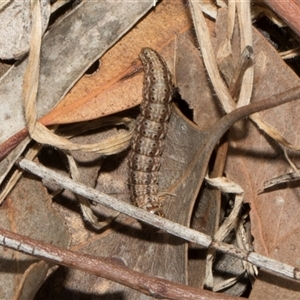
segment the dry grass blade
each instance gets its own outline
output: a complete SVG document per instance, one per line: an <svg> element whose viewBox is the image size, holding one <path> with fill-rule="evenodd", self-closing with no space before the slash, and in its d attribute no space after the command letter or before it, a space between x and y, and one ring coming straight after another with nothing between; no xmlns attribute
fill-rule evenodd
<svg viewBox="0 0 300 300"><path fill-rule="evenodd" d="M300 47L296 47L296 48L289 50L281 52L280 53L280 57L281 55L282 59L290 59L298 57L300 54Z"/></svg>
<svg viewBox="0 0 300 300"><path fill-rule="evenodd" d="M258 193L260 193L264 192L264 190L268 189L274 186L275 186L289 182L293 181L297 181L300 179L300 175L296 173L292 172L293 173L287 173L271 179L263 183L263 188L258 191Z"/></svg>
<svg viewBox="0 0 300 300"><path fill-rule="evenodd" d="M232 79L231 79L229 87L230 93L232 96L234 100L238 97L242 84L245 73L254 63L254 57L253 48L250 46L246 46L241 54L241 57L238 65L235 71L234 71Z"/></svg>
<svg viewBox="0 0 300 300"><path fill-rule="evenodd" d="M263 131L280 144L285 147L292 150L296 151L300 151L300 145L294 145L289 142L273 127L265 121L260 117L259 113L257 113L250 116L251 120L253 120L258 127L260 129Z"/></svg>
<svg viewBox="0 0 300 300"><path fill-rule="evenodd" d="M232 98L219 72L216 61L214 55L214 51L212 45L208 28L204 17L201 8L200 2L198 1L190 0L191 10L195 28L197 36L204 62L205 66L216 93L225 111L229 112L235 109L235 103Z"/></svg>
<svg viewBox="0 0 300 300"><path fill-rule="evenodd" d="M237 1L237 9L239 21L239 25L241 38L241 49L245 49L247 47L253 48L252 33L252 24L250 14L250 0L246 0L244 1ZM253 86L254 67L252 63L247 69L243 77L239 98L237 102L237 107L243 106L249 104L251 99Z"/></svg>
<svg viewBox="0 0 300 300"><path fill-rule="evenodd" d="M199 1L199 2L201 6L202 11L212 18L215 19L217 16L217 6L215 2L216 1Z"/></svg>
<svg viewBox="0 0 300 300"><path fill-rule="evenodd" d="M44 126L40 123L36 123L34 133L32 137L40 143L50 145L57 148L65 150L73 151L80 150L88 152L94 152L99 153L105 155L110 155L121 152L126 149L129 145L133 130L134 130L134 123L129 123L128 125L129 131L123 132L109 138L107 140L100 143L91 144L87 144L83 145L74 143L62 137L55 135Z"/></svg>
<svg viewBox="0 0 300 300"><path fill-rule="evenodd" d="M39 79L39 69L40 55L42 32L41 24L40 1L36 0L31 1L32 19L32 28L30 42L30 51L28 61L28 65L26 71L24 75L23 88L23 93L25 114L26 120L28 126L29 132L32 135L34 131L36 122L36 106L35 104L38 87Z"/></svg>
<svg viewBox="0 0 300 300"><path fill-rule="evenodd" d="M26 121L28 125L30 135L33 139L42 144L47 144L60 149L69 150L80 150L100 153L104 155L109 155L117 153L127 148L128 147L133 129L133 125L129 124L130 130L125 133L121 133L116 136L112 137L105 141L100 143L85 145L81 145L75 144L64 138L56 135L40 123L36 122L36 101L39 79L39 68L40 54L42 30L41 27L41 18L39 5L39 1L34 1L33 3L33 17L32 15L33 23L30 44L30 51L27 69L24 78L23 92L25 105L25 111Z"/></svg>
<svg viewBox="0 0 300 300"><path fill-rule="evenodd" d="M253 46L252 39L252 27L250 15L250 2L244 1L239 1L237 5L238 10L239 14L241 37L241 45L242 49L248 45ZM255 123L258 127L275 140L280 144L288 148L296 151L300 150L300 146L290 144L278 131L260 117L259 113L257 113L250 117ZM243 106L250 103L251 96L253 87L253 82L254 66L252 65L246 70L241 86L241 90L238 102L237 107Z"/></svg>
<svg viewBox="0 0 300 300"><path fill-rule="evenodd" d="M6 0L2 1L2 3L0 3L0 11L8 4L12 1L10 0Z"/></svg>
<svg viewBox="0 0 300 300"><path fill-rule="evenodd" d="M23 171L21 170L15 170L7 183L3 189L0 194L0 205L1 205L11 191L23 174ZM28 150L28 151L25 156L25 158L29 160L33 160L39 152L41 150L42 146L41 144L36 144L35 146Z"/></svg>
<svg viewBox="0 0 300 300"><path fill-rule="evenodd" d="M232 193L236 194L234 207L229 215L222 224L214 235L214 241L223 241L225 237L229 234L231 230L237 227L238 219L239 221L238 215L242 206L244 190L237 184L231 181L224 177L209 178L205 177L206 181L212 186L225 193ZM216 249L209 248L206 259L206 270L205 285L215 291L222 289L226 286L227 287L235 283L238 278L233 278L225 282L223 282L221 287L215 286L213 276L213 262L215 259Z"/></svg>
<svg viewBox="0 0 300 300"><path fill-rule="evenodd" d="M103 222L99 222L97 217L93 212L90 206L89 200L80 195L76 194L76 196L80 204L81 209L84 219L92 225L96 230L100 230L104 227L108 225L114 218L118 216L119 213L117 213ZM80 174L75 161L74 159L71 155L67 154L67 157L69 164L71 176L76 182L82 182Z"/></svg>

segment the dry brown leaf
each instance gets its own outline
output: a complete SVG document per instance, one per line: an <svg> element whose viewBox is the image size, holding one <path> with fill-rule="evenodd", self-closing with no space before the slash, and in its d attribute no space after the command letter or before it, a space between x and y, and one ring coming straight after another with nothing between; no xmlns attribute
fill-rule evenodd
<svg viewBox="0 0 300 300"><path fill-rule="evenodd" d="M298 215L299 205L297 184L292 184L286 188L274 190L258 195L257 191L262 188L263 182L278 175L289 172L290 167L284 157L282 149L273 141L260 131L251 122L241 122L234 126L230 133L230 150L225 172L230 179L236 182L245 189L245 200L252 207L250 211L255 250L257 252L286 263L292 263L299 266L297 250L300 246L296 243L299 228ZM300 85L299 78L286 65L271 45L258 33L254 30L253 34L254 40L254 52L256 59L254 83L253 102L296 86ZM298 105L296 101L262 113L262 117L284 135L287 140L297 143L297 126L295 122L298 117ZM270 288L270 283L274 279L268 279L265 273L261 278L269 283L264 287L264 281L256 280L253 289L253 299L272 299L277 298L280 287ZM222 21L217 29L217 35L222 36L224 30ZM292 294L286 290L282 297L288 299ZM299 292L295 291L292 297L299 298ZM239 53L238 47L232 47L236 53ZM234 39L233 44L238 43L238 39ZM294 153L294 159L299 157ZM266 294L262 294L265 289Z"/></svg>
<svg viewBox="0 0 300 300"><path fill-rule="evenodd" d="M210 129L222 115L223 113L217 99L214 95L213 89L208 80L207 74L204 67L201 55L196 46L191 43L192 36L179 35L177 40L176 49L176 85L180 93L181 97L187 101L189 108L193 110L193 121L203 129Z"/></svg>
<svg viewBox="0 0 300 300"><path fill-rule="evenodd" d="M38 118L47 113L64 96L77 80L81 77L91 64L105 52L151 8L153 3L145 2L130 2L118 0L114 1L102 1L94 3L87 1L82 2L71 12L53 26L43 39L41 54L40 80L37 104ZM3 122L0 139L2 143L1 148L2 158L25 138L29 134L25 131L19 131L26 126L22 101L22 88L24 71L28 60L24 59L9 70L0 80L0 93L5 96L0 113L0 117ZM14 162L28 143L28 139L0 164L0 181L1 183ZM108 34L107 26L112 34Z"/></svg>
<svg viewBox="0 0 300 300"><path fill-rule="evenodd" d="M162 54L169 64L171 70L173 70L172 63L174 61L175 49L171 48L167 50L161 50L167 45L171 43L180 32L185 31L191 26L191 21L188 14L188 8L180 1L167 0L160 3L141 21L135 29L131 31L117 44L102 57L100 70L92 76L86 76L79 80L70 93L58 104L56 108L40 120L44 125L68 123L88 120L115 113L140 104L142 97L142 72L137 75L136 72L141 71L141 64L138 58L141 48L149 46L157 50Z"/></svg>
<svg viewBox="0 0 300 300"><path fill-rule="evenodd" d="M1 207L0 212L0 217L1 227L16 232L63 247L68 247L70 237L63 219L55 212L51 206L51 200L46 190L41 183L32 178L23 177L6 201ZM45 279L48 271L51 264L40 262L30 256L23 254L17 254L13 251L0 247L2 262L1 261L0 286L0 293L4 299L30 299L37 291Z"/></svg>
<svg viewBox="0 0 300 300"><path fill-rule="evenodd" d="M181 241L161 232L141 231L140 224L122 216L114 224L113 231L109 231L97 236L85 231L78 240L76 248L92 254L99 253L99 248L102 255L114 256L130 267L148 273L157 275L180 282L186 282L186 245ZM203 145L209 133L205 132L201 133L178 113L174 113L171 120L170 130L167 139L166 150L163 157L164 161L161 171L160 187L163 192L165 188L176 196L166 196L165 204L167 217L179 223L187 225L190 220L191 213L198 190L199 175L206 166L200 157L196 162L193 153L198 158L198 150ZM77 289L91 296L95 294L110 297L122 296L125 289L119 286L98 278L78 272L71 271L64 287L57 296L65 298L70 297L71 291ZM123 178L127 178L126 162L122 156L112 158L117 165L122 166L116 172L116 178L112 177L111 169L116 167L107 166L107 172L102 173L99 182L99 187L103 192L107 187L107 193L113 194L122 193L123 198L128 202L127 183ZM254 168L255 181L258 177L257 158L249 157L234 157L236 152L232 151L231 166L227 166L230 177L238 174L240 180L247 185L248 181L243 181L240 174L234 169L237 160L242 165L246 163ZM255 33L255 45L266 57L266 67L284 68L282 62L272 62L273 53L257 33ZM271 75L263 69L256 68L258 70L262 86L255 87L256 99L261 98L259 91L263 92L268 88L273 88L272 94L276 93L272 82L271 86L266 86ZM253 129L254 143L250 139L249 152L253 150L258 140L263 141L264 137L258 136L252 125L246 125L251 135ZM283 81L288 76L294 79L293 84L290 79L289 85L282 87L283 91L299 82L285 66L285 74L280 77L279 82ZM241 153L248 144L243 140L244 134L239 131L233 137L238 136L238 140L231 143L235 146L242 144ZM276 252L273 248L272 242L277 240L277 235L268 245L265 239L263 245L256 244L261 247L265 246L276 257ZM139 294L128 291L129 299L142 299ZM171 42L161 53L171 53L174 47ZM185 66L177 66L176 72L186 74ZM201 120L198 106L192 105L198 120ZM191 89L195 94L199 93L199 89L192 82ZM109 84L114 83L117 89L121 89L118 80L112 81L108 80ZM297 232L292 228L293 237L287 236L287 238L297 238ZM248 175L243 179L249 179L248 169L240 169ZM135 78L124 80L124 87ZM252 209L253 216L258 218L258 212ZM265 230L267 226L254 229L257 233L261 229ZM191 60L197 61L199 57L192 55ZM252 202L253 209L260 204L256 202ZM182 89L186 88L186 81L182 81ZM130 99L132 90L126 93ZM278 206L282 202L282 198L276 202ZM102 209L98 208L98 213L102 215ZM261 241L259 234L256 243ZM195 165L189 165L194 159ZM278 257L280 261L285 261L282 257ZM171 54L165 56L170 60ZM292 266L296 263L288 261ZM277 252L282 250L277 246ZM126 48L121 43L120 47ZM209 117L203 119L209 121ZM266 149L261 145L262 150ZM188 44L186 49L190 49ZM183 57L179 55L179 60ZM270 117L274 119L274 114ZM276 167L272 166L274 171ZM265 165L269 164L264 161ZM267 223L263 225L271 225Z"/></svg>
<svg viewBox="0 0 300 300"><path fill-rule="evenodd" d="M113 257L122 261L130 268L178 282L187 283L186 270L187 263L186 256L186 243L181 240L166 233L152 229L126 217L122 216L113 222L113 227L102 234L80 241L76 248L91 254L96 253L97 249L101 249L101 255ZM169 191L168 187L172 186L177 187L176 181L179 180L192 158L191 154L197 151L205 134L200 135L197 129L186 120L182 116L176 109L171 118L169 132L166 142L166 148L163 155L163 164L161 168L159 185L161 191ZM67 290L75 290L87 293L97 293L106 297L110 294L115 295L122 293L126 299L149 299L136 292L105 280L77 271L72 270L64 288L56 297L63 298L67 297ZM113 158L109 159L103 164L98 182L98 189L128 202L130 197L127 185L127 161L123 159L126 152ZM198 172L194 172L192 181L190 177L182 181L180 189L170 192L176 196L166 196L164 202L165 212L168 219L187 225L192 208L195 190L194 182L198 179ZM99 216L103 216L102 207L98 206L97 211Z"/></svg>

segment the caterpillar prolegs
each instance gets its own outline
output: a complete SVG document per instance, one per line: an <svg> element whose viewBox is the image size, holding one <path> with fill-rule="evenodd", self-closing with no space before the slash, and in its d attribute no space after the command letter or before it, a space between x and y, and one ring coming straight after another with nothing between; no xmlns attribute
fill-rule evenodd
<svg viewBox="0 0 300 300"><path fill-rule="evenodd" d="M129 171L129 186L131 194L131 199L135 205L158 215L163 215L162 206L158 192L158 173L160 166L160 160L164 147L164 139L167 133L168 126L168 122L171 112L171 102L174 91L171 75L163 58L154 50L150 48L143 48L140 54L140 58L143 64L144 68L143 99L140 108L141 112L136 121L136 127L131 142L131 148L128 159Z"/></svg>

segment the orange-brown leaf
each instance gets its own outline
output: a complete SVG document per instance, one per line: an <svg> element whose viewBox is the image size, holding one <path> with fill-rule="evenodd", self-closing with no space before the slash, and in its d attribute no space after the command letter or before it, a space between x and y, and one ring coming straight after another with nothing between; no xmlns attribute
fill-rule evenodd
<svg viewBox="0 0 300 300"><path fill-rule="evenodd" d="M137 105L141 102L142 96L142 74L131 77L130 74L134 74L140 65L138 58L141 48L148 46L160 51L168 45L175 39L176 35L188 29L191 24L188 12L188 8L180 1L167 0L162 2L143 19L135 29L130 31L123 39L105 54L101 60L101 64L100 71L92 76L85 76L76 84L72 90L57 106L52 112L42 118L41 122L46 125L54 124L75 122L92 119L118 112ZM175 51L169 50L165 59L168 61L173 60ZM125 77L129 79L120 80Z"/></svg>

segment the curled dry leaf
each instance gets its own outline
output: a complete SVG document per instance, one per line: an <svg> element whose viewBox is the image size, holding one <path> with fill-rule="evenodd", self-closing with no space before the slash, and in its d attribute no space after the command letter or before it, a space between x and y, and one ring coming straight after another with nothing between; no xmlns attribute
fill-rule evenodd
<svg viewBox="0 0 300 300"><path fill-rule="evenodd" d="M258 189L258 193L261 193L270 188L274 186L278 186L279 189L281 187L279 186L285 183L290 183L293 181L298 181L300 178L299 174L297 173L292 172L290 173L284 174L264 182L263 185L263 189L262 187L259 191Z"/></svg>

